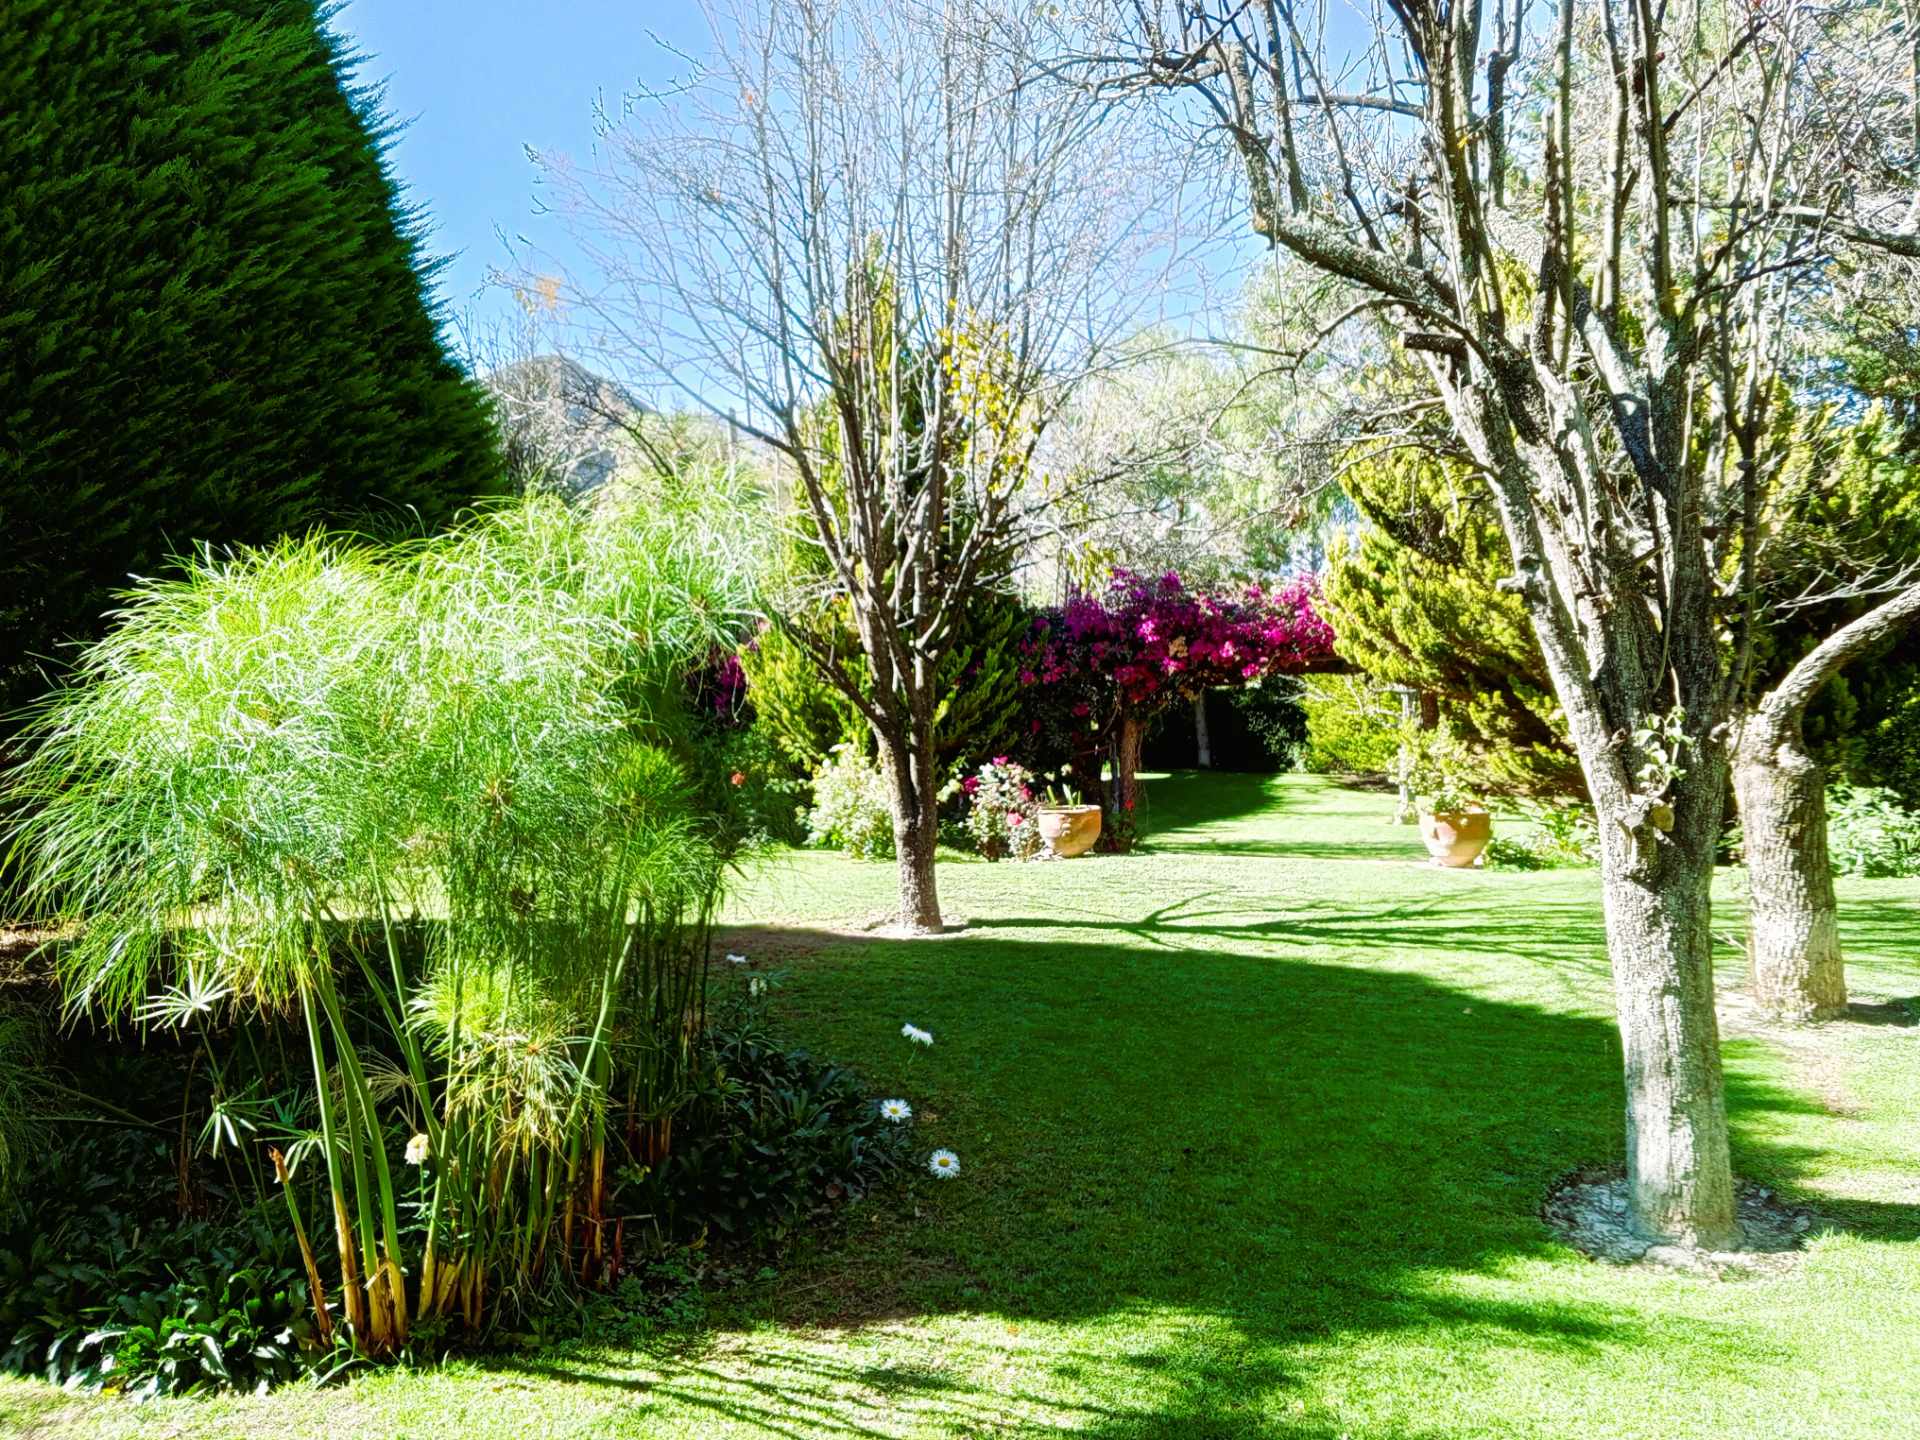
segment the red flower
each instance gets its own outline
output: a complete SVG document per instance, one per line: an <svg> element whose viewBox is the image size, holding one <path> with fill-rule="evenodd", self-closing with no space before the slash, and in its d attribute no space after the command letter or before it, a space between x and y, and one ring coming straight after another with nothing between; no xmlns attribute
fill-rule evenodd
<svg viewBox="0 0 1920 1440"><path fill-rule="evenodd" d="M745 783L746 777L743 772L736 770L730 775L730 783L737 788Z"/></svg>

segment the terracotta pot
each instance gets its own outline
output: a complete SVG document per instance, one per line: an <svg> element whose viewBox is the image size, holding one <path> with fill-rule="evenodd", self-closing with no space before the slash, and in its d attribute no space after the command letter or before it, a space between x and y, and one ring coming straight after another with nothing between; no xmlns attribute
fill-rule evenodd
<svg viewBox="0 0 1920 1440"><path fill-rule="evenodd" d="M1483 809L1429 813L1422 812L1420 819L1422 838L1435 863L1443 867L1460 868L1471 866L1490 842L1492 830L1490 813Z"/></svg>
<svg viewBox="0 0 1920 1440"><path fill-rule="evenodd" d="M1093 847L1101 834L1101 808L1095 804L1069 806L1041 807L1038 813L1039 831L1051 855L1057 858L1072 858L1082 855Z"/></svg>

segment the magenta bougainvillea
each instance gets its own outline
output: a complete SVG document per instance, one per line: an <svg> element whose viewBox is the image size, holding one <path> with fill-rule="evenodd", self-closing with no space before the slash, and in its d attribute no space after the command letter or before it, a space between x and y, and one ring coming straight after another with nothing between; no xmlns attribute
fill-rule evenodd
<svg viewBox="0 0 1920 1440"><path fill-rule="evenodd" d="M1086 789L1096 785L1102 759L1112 760L1115 785L1104 799L1120 844L1128 842L1136 788L1131 774L1146 719L1173 702L1212 688L1238 688L1274 675L1317 669L1333 659L1333 629L1317 614L1318 581L1308 574L1271 586L1190 589L1175 571L1153 576L1117 569L1102 592L1075 594L1062 606L1039 612L1021 649L1021 680L1033 699L1028 723L1037 752L1071 762Z"/></svg>
<svg viewBox="0 0 1920 1440"><path fill-rule="evenodd" d="M1270 588L1254 585L1229 591L1192 590L1175 571L1152 577L1116 570L1103 593L1074 595L1061 607L1040 612L1023 647L1022 684L1096 691L1078 696L1069 705L1085 704L1089 716L1103 698L1131 710L1149 711L1203 689L1241 686L1270 675L1309 669L1332 656L1333 630L1317 613L1318 582L1309 574Z"/></svg>

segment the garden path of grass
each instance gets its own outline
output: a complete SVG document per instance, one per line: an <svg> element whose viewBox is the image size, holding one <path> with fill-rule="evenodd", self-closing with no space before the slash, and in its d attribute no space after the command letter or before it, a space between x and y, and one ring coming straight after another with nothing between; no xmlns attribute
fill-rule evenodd
<svg viewBox="0 0 1920 1440"><path fill-rule="evenodd" d="M1723 1282L1605 1267L1556 1244L1535 1216L1547 1186L1571 1168L1618 1159L1620 1087L1594 876L1589 872L1439 872L1420 866L1413 832L1386 824L1390 799L1313 779L1204 776L1156 783L1151 853L1036 866L942 863L943 898L966 932L912 944L837 933L888 905L891 868L803 852L763 862L739 888L728 919L795 926L804 933L735 943L790 957L779 1003L794 1034L915 1103L917 1143L957 1149L966 1170L951 1183L920 1177L850 1210L841 1231L791 1261L692 1345L641 1353L575 1347L530 1358L367 1375L341 1388L199 1403L79 1401L18 1380L0 1384L0 1433L98 1436L725 1437L1006 1436L1437 1440L1441 1437L1877 1437L1920 1434L1920 1030L1860 1021L1784 1037L1730 1013L1727 1056L1738 1168L1837 1221L1788 1276ZM1886 1001L1920 996L1920 885L1882 880L1841 886L1856 990ZM1719 929L1737 944L1736 876L1725 876ZM935 1032L929 1051L901 1040L903 1020ZM1722 983L1740 982L1738 951L1726 949Z"/></svg>

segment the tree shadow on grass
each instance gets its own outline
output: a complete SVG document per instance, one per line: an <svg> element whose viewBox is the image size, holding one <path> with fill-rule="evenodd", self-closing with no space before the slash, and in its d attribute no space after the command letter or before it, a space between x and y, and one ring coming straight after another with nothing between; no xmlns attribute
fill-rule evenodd
<svg viewBox="0 0 1920 1440"><path fill-rule="evenodd" d="M1659 1350L1669 1366L1696 1350L1716 1371L1791 1363L1790 1333L1588 1297L1536 1269L1587 1265L1544 1229L1538 1207L1558 1176L1620 1158L1621 1079L1617 1037L1605 1018L1495 999L1411 972L1274 954L1272 944L1405 943L1410 924L1440 931L1430 912L1393 907L1353 916L1328 905L1281 921L1197 928L1199 935L1266 941L1258 955L1216 943L1190 964L1168 965L1149 924L1113 926L1114 944L1039 942L996 934L1058 921L979 922L971 933L919 944L822 942L832 950L796 971L786 998L802 1032L915 1102L919 1145L952 1145L967 1168L954 1184L915 1181L895 1199L871 1203L774 1297L775 1313L799 1331L731 1338L732 1356L632 1384L733 1416L766 1413L769 1434L889 1433L894 1408L908 1405L934 1433L999 1433L1051 1426L1100 1437L1297 1435L1312 1440L1349 1428L1313 1411L1315 1374L1343 1349L1381 1337L1493 1366L1519 1350L1573 1359L1636 1346ZM996 1385L998 1348L942 1330L937 1364L880 1377L846 1338L933 1315L1074 1335L1076 1350L1027 1359ZM1770 1138L1780 1114L1825 1115L1818 1105L1771 1082L1753 1051L1729 1064L1729 1092L1740 1169L1787 1191L1818 1157ZM1920 1206L1847 1206L1846 1226L1882 1241L1920 1237ZM1479 949L1496 950L1544 924L1534 907L1493 934L1491 912L1461 923ZM903 1015L935 1031L935 1049L908 1057L893 1033ZM1113 1336L1116 1325L1138 1335L1128 1353L1088 1348L1078 1334ZM1579 944L1599 944L1598 918L1582 912ZM1441 1430L1367 1430L1368 1435L1438 1436ZM584 1367L582 1383L627 1383Z"/></svg>
<svg viewBox="0 0 1920 1440"><path fill-rule="evenodd" d="M1352 1422L1310 1413L1304 1377L1278 1360L1247 1355L1177 1356L1154 1352L1055 1351L1045 1375L1060 1386L1044 1392L1022 1384L987 1384L967 1376L993 1371L1007 1354L990 1346L946 1342L941 1367L868 1363L830 1350L741 1346L724 1361L668 1361L643 1376L612 1371L591 1354L501 1366L551 1382L606 1387L624 1392L638 1405L702 1414L790 1440L823 1437L973 1436L1062 1433L1105 1440L1217 1440L1254 1435L1313 1440L1351 1440ZM1439 1440L1456 1432L1444 1429L1368 1429L1379 1440ZM1152 1398L1127 1406L1084 1398L1091 1393L1145 1391ZM1296 1411L1277 1427L1266 1413L1278 1396L1282 1411Z"/></svg>
<svg viewBox="0 0 1920 1440"><path fill-rule="evenodd" d="M1607 975L1604 924L1596 902L1528 897L1523 904L1501 893L1430 895L1381 904L1350 901L1263 901L1232 892L1214 890L1160 906L1135 920L1072 918L1072 929L1111 932L1153 946L1193 948L1189 942L1210 942L1204 947L1210 955L1219 942L1310 947L1319 955L1357 949L1391 955L1413 948L1506 957L1594 976ZM986 931L1060 928L1058 917L973 918L969 930Z"/></svg>
<svg viewBox="0 0 1920 1440"><path fill-rule="evenodd" d="M1424 863L1426 852L1417 834L1401 832L1396 839L1390 830L1379 840L1297 840L1283 841L1206 839L1197 837L1150 835L1148 845L1151 852L1291 860L1383 864L1404 864L1430 871L1436 868Z"/></svg>

